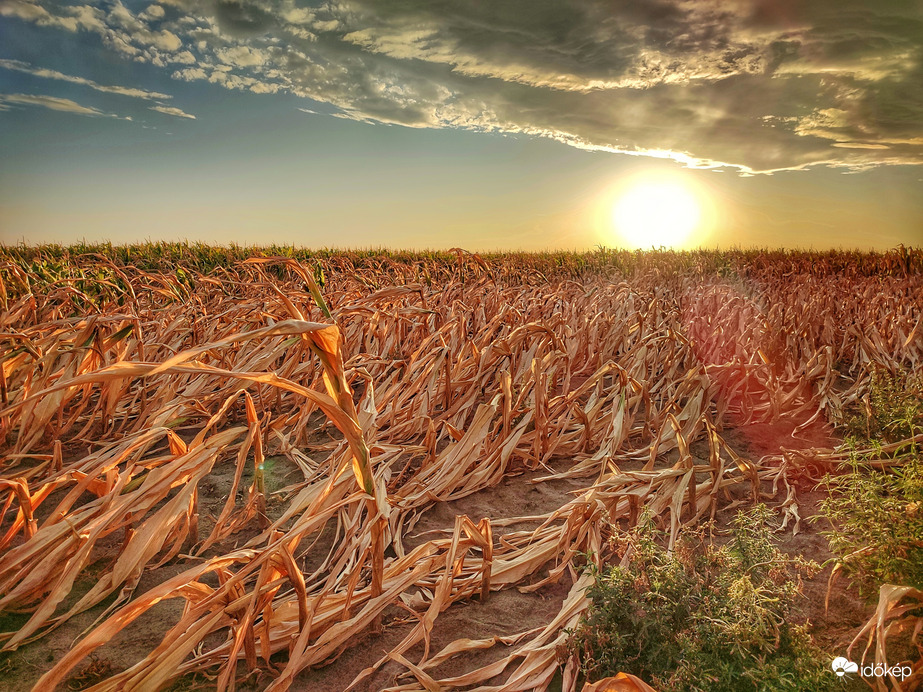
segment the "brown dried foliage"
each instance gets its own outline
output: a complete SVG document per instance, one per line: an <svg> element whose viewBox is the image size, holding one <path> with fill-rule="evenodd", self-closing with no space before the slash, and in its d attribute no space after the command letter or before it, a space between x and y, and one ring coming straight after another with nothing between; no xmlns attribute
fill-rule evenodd
<svg viewBox="0 0 923 692"><path fill-rule="evenodd" d="M739 483L754 501L781 490L786 521L800 522L791 476L821 472L841 459L831 446L799 435L834 420L864 393L871 365L919 370L923 364L922 279L911 261L890 276L818 276L817 265L740 256L730 278L653 256L628 270L598 261L591 271L520 257L486 259L457 250L453 260L328 257L320 261L326 283L319 287L314 267L289 258L255 258L205 273L142 269L93 255L68 260L80 273L104 275L92 296L77 279L49 279L12 255L2 263L2 461L0 467L0 611L28 612L31 618L17 632L0 633L4 651L35 640L69 618L119 593L104 617L35 687L50 690L101 645L162 599L182 598L185 611L146 658L94 685L93 690L154 690L189 672L216 674L218 689L233 689L238 676L261 667L277 671L269 690L286 690L300 671L333 659L357 633L376 625L386 607L400 602L417 616L417 625L387 657L407 667L409 681L393 690L456 689L506 675L504 683L479 690L544 689L558 669L557 648L587 606L580 556L602 559L611 525L634 521L646 505L672 532L730 502L729 488ZM534 590L567 577L573 584L559 614L548 626L504 640L512 652L495 663L454 678L435 679L430 672L455 654L500 642L460 640L433 654L428 647L434 620L453 603L517 585ZM459 515L452 530L407 551L404 539L428 507L491 487L510 474L546 467L547 477L586 478L586 488L553 513L503 520ZM287 455L304 473L280 517L268 519L261 463L269 455ZM199 535L198 495L212 468L228 459L237 465L234 487L208 535ZM726 425L788 425L779 455L745 459L723 438ZM91 590L64 608L72 589L109 536L122 536L121 547ZM343 434L325 461L314 462L302 452L315 446L319 411ZM140 595L134 590L145 571L179 558L188 569ZM326 526L337 538L316 570L303 567L314 535ZM215 547L245 526L257 527L257 536L229 553ZM236 493L248 463L255 479L242 505ZM495 537L492 528L525 522L535 527ZM566 690L576 686L574 661L563 671ZM406 657L422 641L425 654L414 663ZM694 441L705 445L704 462L689 450Z"/></svg>

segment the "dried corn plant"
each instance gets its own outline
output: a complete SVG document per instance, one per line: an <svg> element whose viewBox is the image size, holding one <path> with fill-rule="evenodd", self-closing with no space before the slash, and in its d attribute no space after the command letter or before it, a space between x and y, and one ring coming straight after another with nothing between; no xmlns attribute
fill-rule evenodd
<svg viewBox="0 0 923 692"><path fill-rule="evenodd" d="M602 561L612 526L632 524L647 506L675 538L680 527L734 503L776 496L796 529L801 518L790 477L839 463L826 427L862 396L872 366L923 368L921 258L915 254L867 258L868 270L840 277L837 259L694 254L481 257L457 250L446 256L325 255L307 263L288 257L213 256L179 248L154 257L151 249L64 257L7 250L0 266L0 383L2 387L0 495L0 612L29 613L24 627L0 634L3 650L16 649L117 593L93 628L35 686L51 690L85 657L164 599L180 599L184 610L146 657L94 686L93 690L154 690L187 673L206 672L223 691L254 670L272 671L271 690L286 690L301 671L333 660L358 633L378 626L385 609L399 603L417 622L396 649L356 677L356 687L389 660L407 668L394 690L543 690L561 666L556 650L587 607L584 555ZM457 641L434 653L429 650L434 621L454 603L514 587L532 590L562 580L571 586L559 613L549 625L504 638ZM459 516L453 526L410 549L407 537L433 504L472 495L524 470L541 472L534 482L558 478L583 479L584 488L553 513L503 519ZM758 424L785 430L788 442L780 455L748 459L727 438L726 429ZM263 467L272 456L286 456L302 473L279 508L269 513ZM436 668L458 653L503 644L510 655L464 675L439 679ZM234 467L232 487L217 518L199 516L202 487L221 464ZM171 560L185 569L140 594L140 579ZM103 557L109 558L88 592L75 592L75 582ZM576 689L573 661L564 664L565 690Z"/></svg>

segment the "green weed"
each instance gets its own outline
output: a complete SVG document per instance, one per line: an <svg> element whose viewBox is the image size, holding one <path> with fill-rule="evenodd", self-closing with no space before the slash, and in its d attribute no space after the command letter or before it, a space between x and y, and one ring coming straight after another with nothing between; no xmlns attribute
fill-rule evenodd
<svg viewBox="0 0 923 692"><path fill-rule="evenodd" d="M904 372L892 373L882 368L872 370L869 390L852 416L848 417L845 423L846 436L856 444L867 445L895 443L905 440L923 432L923 373L912 374ZM917 445L911 445L915 452Z"/></svg>
<svg viewBox="0 0 923 692"><path fill-rule="evenodd" d="M847 441L853 448L847 470L826 475L821 485L827 492L819 518L826 518L830 527L825 534L842 570L871 597L883 582L923 588L923 461L918 444L911 441L890 454L881 453L883 445L903 442L923 431L923 374L892 373L879 369L872 373L869 390L861 403L861 412L846 421ZM874 450L862 453L857 448Z"/></svg>
<svg viewBox="0 0 923 692"><path fill-rule="evenodd" d="M874 469L863 463L864 459L854 456L850 471L840 475L828 475L822 483L829 494L821 506L821 515L830 522L832 528L824 533L843 570L871 596L882 582L923 588L923 462L919 455L907 455L900 464L885 470Z"/></svg>
<svg viewBox="0 0 923 692"><path fill-rule="evenodd" d="M664 533L656 529L650 517L642 517L636 530L620 538L620 549L627 567L611 566L596 574L596 582L589 594L593 600L588 616L572 633L563 653L577 656L583 675L595 680L623 671L639 676L660 691L826 690L835 688L836 679L827 668L828 657L815 648L805 626L791 625L790 616L800 592L800 576L814 573L819 566L802 558L789 558L772 543L768 509L760 505L748 513L740 513L732 523L730 541L719 547L706 540L705 527L682 532L672 553L662 547Z"/></svg>

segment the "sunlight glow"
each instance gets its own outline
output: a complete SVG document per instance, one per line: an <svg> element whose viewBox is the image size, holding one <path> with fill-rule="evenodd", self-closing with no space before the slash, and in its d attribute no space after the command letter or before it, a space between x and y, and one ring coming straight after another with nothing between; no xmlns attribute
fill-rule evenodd
<svg viewBox="0 0 923 692"><path fill-rule="evenodd" d="M633 180L618 192L611 208L611 222L618 245L632 249L669 248L684 249L701 243L704 218L703 202L697 190L681 179L661 176L650 176Z"/></svg>

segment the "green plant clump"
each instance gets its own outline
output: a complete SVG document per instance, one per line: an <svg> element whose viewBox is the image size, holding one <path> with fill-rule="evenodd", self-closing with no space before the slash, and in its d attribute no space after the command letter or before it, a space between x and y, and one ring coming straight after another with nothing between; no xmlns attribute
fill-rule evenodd
<svg viewBox="0 0 923 692"><path fill-rule="evenodd" d="M923 459L920 445L912 440L913 436L923 432L923 374L904 372L893 373L880 369L872 372L869 390L863 400L862 413L846 422L847 441L853 449L847 471L828 475L821 481L828 495L821 507L821 516L831 523L825 534L841 568L872 597L883 583L923 588ZM882 444L898 443L898 448L882 454ZM872 452L860 452L856 448L872 448Z"/></svg>
<svg viewBox="0 0 923 692"><path fill-rule="evenodd" d="M923 374L903 372L891 373L880 367L871 373L869 391L862 401L861 410L847 419L845 425L846 436L856 445L899 443L923 432ZM918 445L911 443L909 447L914 451L918 450Z"/></svg>
<svg viewBox="0 0 923 692"><path fill-rule="evenodd" d="M741 692L747 690L835 690L837 678L829 670L829 657L816 649L805 625L791 625L790 616L801 591L801 575L813 574L819 566L802 558L791 558L774 546L768 521L771 511L761 505L747 513L740 513L732 523L730 541L719 547L705 540L705 528L681 531L673 553L662 547L664 533L656 530L650 517L643 517L634 531L621 537L620 546L624 566L609 566L596 574L596 581L589 594L593 601L586 617L571 635L561 655L577 655L584 676L594 681L624 671L638 676L660 691Z"/></svg>
<svg viewBox="0 0 923 692"><path fill-rule="evenodd" d="M869 596L875 594L881 583L897 584L923 589L923 459L917 454L905 457L887 470L874 469L864 464L864 460L854 455L851 471L840 475L829 475L823 480L829 496L821 504L821 513L834 527L825 534L844 572L865 588Z"/></svg>

